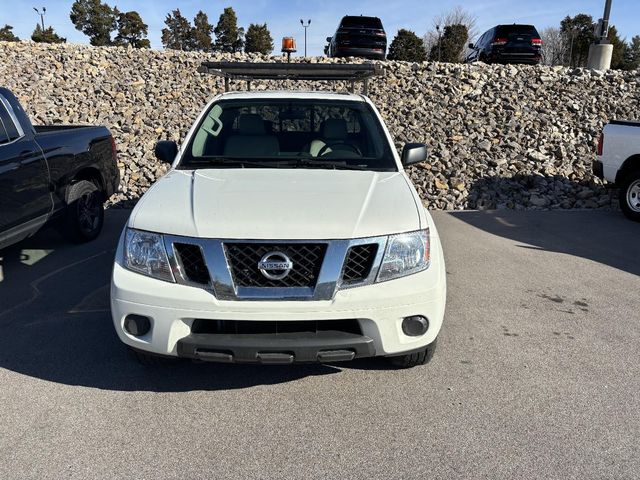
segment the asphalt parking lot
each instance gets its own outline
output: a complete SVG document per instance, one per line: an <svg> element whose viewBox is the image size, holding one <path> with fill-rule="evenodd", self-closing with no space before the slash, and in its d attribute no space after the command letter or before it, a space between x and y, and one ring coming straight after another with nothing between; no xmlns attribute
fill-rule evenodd
<svg viewBox="0 0 640 480"><path fill-rule="evenodd" d="M108 304L109 277L115 244L129 211L108 211L106 231L95 243L69 246L52 229L0 253L0 478L493 478L638 478L640 474L640 225L625 220L620 213L595 211L543 212L467 212L434 214L445 247L449 287L448 310L433 363L406 371L390 370L380 361L359 361L347 364L260 367L187 364L152 370L131 361L112 328Z"/></svg>

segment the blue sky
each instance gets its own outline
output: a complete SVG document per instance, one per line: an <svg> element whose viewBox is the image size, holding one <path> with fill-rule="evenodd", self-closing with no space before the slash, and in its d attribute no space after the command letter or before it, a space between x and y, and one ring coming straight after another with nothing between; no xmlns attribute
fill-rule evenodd
<svg viewBox="0 0 640 480"><path fill-rule="evenodd" d="M411 29L421 36L430 28L434 17L458 5L478 16L478 28L481 33L492 26L501 23L534 23L540 30L549 26L557 26L564 16L583 12L590 14L596 19L602 16L604 0L359 0L239 0L235 1L201 0L107 0L108 5L117 5L121 11L137 10L149 27L149 37L153 48L161 48L160 35L166 13L178 7L190 20L200 8L209 15L211 23L215 24L224 7L232 6L238 15L239 25L246 27L250 23L267 23L277 46L284 35L297 37L299 53L303 48L303 30L299 22L300 18L311 19L311 25L308 31L308 51L310 55L322 55L325 37L332 35L341 17L347 14L363 14L379 16L382 20L389 36L393 36L399 28ZM87 38L73 26L69 19L69 13L73 0L0 0L0 26L7 24L14 26L14 31L20 38L29 38L39 18L33 10L34 6L47 8L46 24L54 26L58 33L74 43L88 43ZM640 0L613 0L612 21L624 38L640 34Z"/></svg>

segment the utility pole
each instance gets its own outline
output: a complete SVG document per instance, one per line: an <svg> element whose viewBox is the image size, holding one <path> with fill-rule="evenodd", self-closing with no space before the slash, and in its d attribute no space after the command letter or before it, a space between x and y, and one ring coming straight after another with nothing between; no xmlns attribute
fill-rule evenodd
<svg viewBox="0 0 640 480"><path fill-rule="evenodd" d="M42 7L42 12L41 12L35 7L33 7L33 8L40 17L41 19L41 24L43 32L45 30L44 17L44 16L46 12L46 7Z"/></svg>
<svg viewBox="0 0 640 480"><path fill-rule="evenodd" d="M306 59L307 55L307 29L310 25L311 21L311 19L308 20L306 26L305 23L301 18L300 22L304 29L304 56Z"/></svg>
<svg viewBox="0 0 640 480"><path fill-rule="evenodd" d="M598 70L606 70L610 69L613 50L613 45L609 43L607 37L609 28L612 0L605 0L605 4L603 16L601 20L598 24L599 29L596 33L598 38L597 42L591 45L589 51L588 68Z"/></svg>
<svg viewBox="0 0 640 480"><path fill-rule="evenodd" d="M438 62L442 61L441 60L441 38L440 25L438 24L437 23L436 28L438 35Z"/></svg>

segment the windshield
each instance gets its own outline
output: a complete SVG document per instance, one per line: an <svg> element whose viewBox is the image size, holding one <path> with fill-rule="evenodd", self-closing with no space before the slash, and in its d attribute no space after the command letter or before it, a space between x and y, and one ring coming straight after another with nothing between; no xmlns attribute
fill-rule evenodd
<svg viewBox="0 0 640 480"><path fill-rule="evenodd" d="M252 100L223 100L211 106L192 137L178 168L186 169L228 167L357 169L383 171L397 171L397 165L384 132L376 115L367 103L350 101L270 99Z"/></svg>

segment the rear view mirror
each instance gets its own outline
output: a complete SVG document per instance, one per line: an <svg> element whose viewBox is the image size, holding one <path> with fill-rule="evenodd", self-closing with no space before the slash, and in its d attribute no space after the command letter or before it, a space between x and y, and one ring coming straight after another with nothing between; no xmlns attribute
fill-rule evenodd
<svg viewBox="0 0 640 480"><path fill-rule="evenodd" d="M176 142L172 141L157 141L155 148L155 155L157 159L165 163L172 164L178 152L178 147Z"/></svg>
<svg viewBox="0 0 640 480"><path fill-rule="evenodd" d="M402 165L407 166L423 162L427 160L427 148L425 144L419 143L408 143L403 147L402 158Z"/></svg>
<svg viewBox="0 0 640 480"><path fill-rule="evenodd" d="M288 109L280 112L279 117L282 120L288 120L292 121L297 120L305 120L309 111L292 109Z"/></svg>

